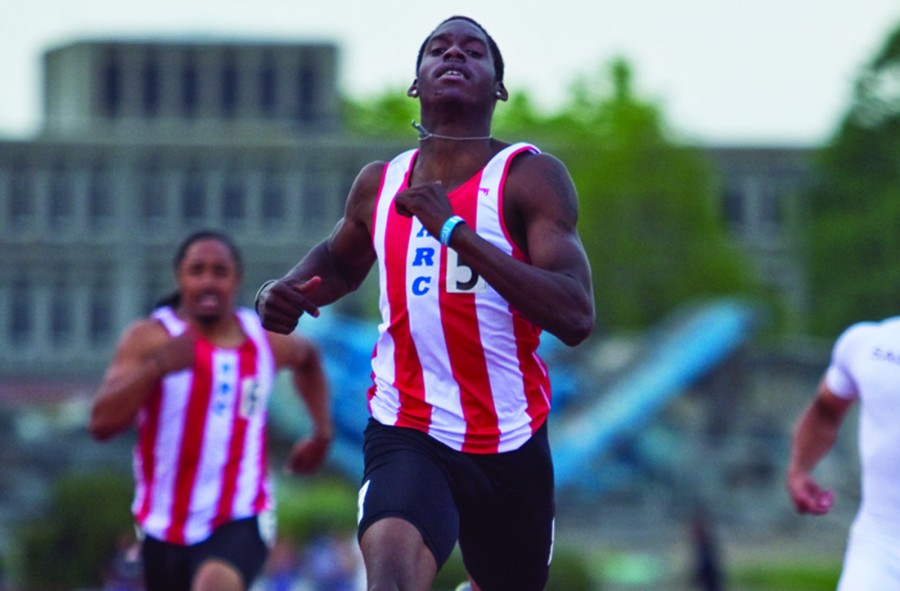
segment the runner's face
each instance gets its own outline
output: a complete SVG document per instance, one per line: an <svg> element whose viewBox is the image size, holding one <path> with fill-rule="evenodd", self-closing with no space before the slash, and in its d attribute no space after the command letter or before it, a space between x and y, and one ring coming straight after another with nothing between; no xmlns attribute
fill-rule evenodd
<svg viewBox="0 0 900 591"><path fill-rule="evenodd" d="M423 97L444 97L465 98L477 100L494 100L500 83L496 81L496 72L486 37L478 27L464 20L451 20L437 28L426 44L418 72L417 85L419 95Z"/></svg>
<svg viewBox="0 0 900 591"><path fill-rule="evenodd" d="M240 284L240 275L230 250L226 245L215 239L199 240L189 247L177 271L177 278L182 300L182 307L188 316L204 324L211 324L221 319L231 312L234 298Z"/></svg>

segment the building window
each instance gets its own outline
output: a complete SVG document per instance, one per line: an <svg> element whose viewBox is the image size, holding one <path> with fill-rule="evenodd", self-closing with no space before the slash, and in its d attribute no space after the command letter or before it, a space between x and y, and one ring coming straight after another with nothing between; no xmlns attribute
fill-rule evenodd
<svg viewBox="0 0 900 591"><path fill-rule="evenodd" d="M71 306L72 302L70 292L64 284L58 283L52 293L50 326L51 330L51 337L54 344L61 345L71 340L73 323Z"/></svg>
<svg viewBox="0 0 900 591"><path fill-rule="evenodd" d="M329 215L330 190L319 172L310 168L303 177L303 193L301 201L301 219L307 228L314 228L325 222Z"/></svg>
<svg viewBox="0 0 900 591"><path fill-rule="evenodd" d="M200 172L195 168L191 168L184 177L181 192L181 209L183 218L190 226L194 222L201 221L206 215L206 193L204 185L204 180Z"/></svg>
<svg viewBox="0 0 900 591"><path fill-rule="evenodd" d="M263 186L262 193L262 216L263 220L267 225L281 223L285 222L286 210L286 194L284 180L279 174L270 171L266 175Z"/></svg>
<svg viewBox="0 0 900 591"><path fill-rule="evenodd" d="M165 197L163 176L159 166L155 164L150 164L143 172L143 177L140 208L142 219L146 221L158 221L163 219L165 215Z"/></svg>
<svg viewBox="0 0 900 591"><path fill-rule="evenodd" d="M244 220L246 216L246 193L244 185L241 178L235 174L231 174L226 178L223 189L222 202L222 216L226 223L238 222Z"/></svg>
<svg viewBox="0 0 900 591"><path fill-rule="evenodd" d="M112 333L112 325L113 311L111 307L113 300L111 296L111 286L108 281L100 280L94 285L91 293L89 323L88 322L89 338L94 345L101 345L105 344L110 340Z"/></svg>
<svg viewBox="0 0 900 591"><path fill-rule="evenodd" d="M161 90L160 85L160 71L157 57L152 54L147 56L141 72L143 113L149 117L157 116L159 110Z"/></svg>
<svg viewBox="0 0 900 591"><path fill-rule="evenodd" d="M49 199L49 219L50 227L57 230L68 228L73 212L73 188L72 175L64 166L58 166L53 169L50 180Z"/></svg>
<svg viewBox="0 0 900 591"><path fill-rule="evenodd" d="M34 216L34 205L32 179L32 171L24 165L14 165L9 176L9 201L8 205L10 226L16 228L26 225Z"/></svg>
<svg viewBox="0 0 900 591"><path fill-rule="evenodd" d="M785 209L786 195L790 193L790 188L787 182L782 178L775 177L763 183L760 188L759 195L760 202L759 205L760 224L766 231L773 232L780 232L785 223Z"/></svg>
<svg viewBox="0 0 900 591"><path fill-rule="evenodd" d="M259 105L262 116L267 117L274 116L277 103L277 74L271 56L267 56L264 60L261 68L259 72Z"/></svg>
<svg viewBox="0 0 900 591"><path fill-rule="evenodd" d="M727 224L731 227L737 229L742 228L746 222L744 210L744 200L742 192L734 187L727 187L724 192L722 198L722 213Z"/></svg>
<svg viewBox="0 0 900 591"><path fill-rule="evenodd" d="M220 72L220 93L221 111L225 117L233 117L237 109L238 99L238 74L236 60L234 54L229 52L223 56L223 61Z"/></svg>
<svg viewBox="0 0 900 591"><path fill-rule="evenodd" d="M199 76L193 54L188 54L185 62L181 70L181 103L183 113L188 117L193 117L196 113L199 101Z"/></svg>
<svg viewBox="0 0 900 591"><path fill-rule="evenodd" d="M103 165L95 165L90 172L88 183L88 213L90 226L94 228L108 227L111 223L114 216L112 190L112 180L110 171Z"/></svg>
<svg viewBox="0 0 900 591"><path fill-rule="evenodd" d="M145 292L143 298L143 309L148 314L157 308L175 294L176 290L172 285L172 281L167 278L171 277L171 270L167 267L151 265L147 269L147 278ZM167 280L163 281L164 276Z"/></svg>
<svg viewBox="0 0 900 591"><path fill-rule="evenodd" d="M14 344L26 344L32 331L33 313L31 305L33 298L30 297L29 286L25 279L19 279L14 281L11 287L11 315L9 327L9 339Z"/></svg>
<svg viewBox="0 0 900 591"><path fill-rule="evenodd" d="M102 92L101 94L103 114L109 118L115 118L119 113L121 107L122 89L122 77L121 66L118 54L111 51L108 55L102 71Z"/></svg>
<svg viewBox="0 0 900 591"><path fill-rule="evenodd" d="M298 87L297 92L297 118L302 122L310 122L314 120L316 109L315 101L316 97L315 89L317 80L316 74L312 66L305 64L300 66L298 71L297 82Z"/></svg>

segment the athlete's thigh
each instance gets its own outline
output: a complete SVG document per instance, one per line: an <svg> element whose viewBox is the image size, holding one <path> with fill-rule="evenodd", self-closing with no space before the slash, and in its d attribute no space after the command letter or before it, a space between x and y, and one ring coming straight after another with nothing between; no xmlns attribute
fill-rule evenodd
<svg viewBox="0 0 900 591"><path fill-rule="evenodd" d="M217 560L229 564L241 575L245 588L249 588L263 567L268 555L268 547L261 535L258 516L233 521L218 527L207 540L192 547L192 576L196 574L208 560Z"/></svg>
<svg viewBox="0 0 900 591"><path fill-rule="evenodd" d="M515 452L504 453L482 461L482 472L492 484L490 492L478 492L460 501L460 547L467 570L483 591L501 591L512 588L518 591L543 590L547 580L552 549L554 520L553 474L546 432L542 431L530 442Z"/></svg>
<svg viewBox="0 0 900 591"><path fill-rule="evenodd" d="M383 426L371 420L366 430L364 449L365 469L359 496L358 535L360 539L372 524L387 517L400 518L412 524L420 533L424 542L434 556L439 568L448 558L456 542L458 531L458 515L446 476L435 454L441 453L440 447L433 449L427 435L408 429Z"/></svg>

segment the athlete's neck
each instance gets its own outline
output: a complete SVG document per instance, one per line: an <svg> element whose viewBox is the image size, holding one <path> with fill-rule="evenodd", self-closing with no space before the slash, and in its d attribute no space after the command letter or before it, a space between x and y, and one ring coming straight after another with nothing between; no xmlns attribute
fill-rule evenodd
<svg viewBox="0 0 900 591"><path fill-rule="evenodd" d="M234 311L221 316L211 317L191 316L185 313L182 317L192 328L196 334L216 346L227 348L235 348L241 345L246 338L241 325Z"/></svg>
<svg viewBox="0 0 900 591"><path fill-rule="evenodd" d="M432 139L437 139L461 141L471 141L488 140L492 139L492 135L468 136L454 136L438 134L429 131L415 120L410 123L419 133L418 139L420 142Z"/></svg>

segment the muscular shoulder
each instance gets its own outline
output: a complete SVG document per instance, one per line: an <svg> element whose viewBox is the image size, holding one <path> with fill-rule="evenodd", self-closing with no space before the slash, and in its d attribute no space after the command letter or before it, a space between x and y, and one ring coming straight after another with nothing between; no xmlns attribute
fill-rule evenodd
<svg viewBox="0 0 900 591"><path fill-rule="evenodd" d="M141 357L163 345L170 337L169 333L159 321L153 318L144 318L131 323L122 333L117 347L119 355Z"/></svg>
<svg viewBox="0 0 900 591"><path fill-rule="evenodd" d="M578 216L578 205L575 187L564 164L554 156L544 153L525 152L517 155L511 164L504 189L503 208L504 218L514 240L523 248L525 229L533 222L539 220L546 222L556 231L567 233L575 232Z"/></svg>
<svg viewBox="0 0 900 591"><path fill-rule="evenodd" d="M524 151L517 154L510 165L509 178L514 180L531 178L533 180L539 179L548 174L563 174L568 175L565 165L556 157L551 154L544 152Z"/></svg>
<svg viewBox="0 0 900 591"><path fill-rule="evenodd" d="M346 205L346 216L367 223L371 216L372 209L381 184L385 162L381 161L373 161L363 167L358 174L349 193Z"/></svg>
<svg viewBox="0 0 900 591"><path fill-rule="evenodd" d="M376 192L380 184L386 162L382 161L372 161L364 166L358 174L354 186L358 186L360 190L364 190L368 192Z"/></svg>
<svg viewBox="0 0 900 591"><path fill-rule="evenodd" d="M169 336L168 332L163 325L158 319L151 317L146 317L133 322L128 326L123 334L125 338L140 339L165 339Z"/></svg>
<svg viewBox="0 0 900 591"><path fill-rule="evenodd" d="M574 185L566 167L558 158L546 153L525 152L516 156L510 165L509 173L506 182L505 194L519 201L527 203L531 200L550 201L566 204L570 207L575 207L576 201L576 194ZM568 213L575 214L575 209Z"/></svg>

